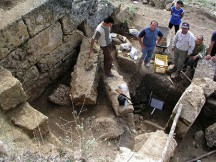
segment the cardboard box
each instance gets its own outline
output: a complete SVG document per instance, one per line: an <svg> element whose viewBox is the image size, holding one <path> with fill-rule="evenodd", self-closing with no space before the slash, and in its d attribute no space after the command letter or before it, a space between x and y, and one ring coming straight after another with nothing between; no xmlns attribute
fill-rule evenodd
<svg viewBox="0 0 216 162"><path fill-rule="evenodd" d="M168 57L167 55L157 54L155 55L154 66L154 72L157 73L164 73L162 74L166 73L166 72L168 65Z"/></svg>

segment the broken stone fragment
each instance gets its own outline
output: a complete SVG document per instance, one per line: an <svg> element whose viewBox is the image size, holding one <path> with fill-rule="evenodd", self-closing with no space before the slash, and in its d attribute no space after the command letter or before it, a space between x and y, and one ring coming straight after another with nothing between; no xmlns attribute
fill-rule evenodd
<svg viewBox="0 0 216 162"><path fill-rule="evenodd" d="M0 66L0 103L0 108L4 110L9 110L14 108L25 101L26 99L26 95L19 80L12 76L12 74L7 70Z"/></svg>
<svg viewBox="0 0 216 162"><path fill-rule="evenodd" d="M30 103L25 102L9 113L9 118L12 123L17 126L24 130L30 137L39 137L47 135L49 133L48 122L48 117L44 115L40 112L35 109L28 104Z"/></svg>
<svg viewBox="0 0 216 162"><path fill-rule="evenodd" d="M120 123L118 122L117 118L111 117L100 117L95 119L92 124L92 130L95 138L99 138L108 139L115 138L123 134L124 132L124 130Z"/></svg>
<svg viewBox="0 0 216 162"><path fill-rule="evenodd" d="M66 86L67 85L60 84L58 88L55 90L53 94L52 94L48 97L49 101L50 101L58 105L63 106L71 106L70 93L70 87Z"/></svg>
<svg viewBox="0 0 216 162"><path fill-rule="evenodd" d="M99 67L98 68L99 61L99 57L100 49L98 45L95 46L91 57L89 59L88 56L88 52L90 48L90 43L88 39L84 38L82 43L76 65L75 64L74 71L70 74L72 75L72 79L70 84L71 88L71 97L72 103L78 106L83 105L92 105L96 104L98 94L97 89L97 87L99 79L98 71Z"/></svg>

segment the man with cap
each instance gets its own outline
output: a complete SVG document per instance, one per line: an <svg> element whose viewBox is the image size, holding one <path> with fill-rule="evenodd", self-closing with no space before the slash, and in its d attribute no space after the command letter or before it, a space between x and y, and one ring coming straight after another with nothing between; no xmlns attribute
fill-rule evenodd
<svg viewBox="0 0 216 162"><path fill-rule="evenodd" d="M184 11L181 7L183 6L183 2L180 0L178 0L175 5L175 7L174 5L171 9L171 15L168 27L171 29L174 25L175 29L175 32L176 34L179 29L179 27L181 23L181 21L182 17L183 19Z"/></svg>
<svg viewBox="0 0 216 162"><path fill-rule="evenodd" d="M190 56L192 53L194 49L195 45L195 39L194 34L189 31L189 27L190 27L189 23L185 22L183 22L181 28L182 29L178 31L174 37L173 43L172 47L173 45L172 51L174 51L174 67L173 72L175 71L174 75L171 76L174 78L178 78L182 69L186 58Z"/></svg>

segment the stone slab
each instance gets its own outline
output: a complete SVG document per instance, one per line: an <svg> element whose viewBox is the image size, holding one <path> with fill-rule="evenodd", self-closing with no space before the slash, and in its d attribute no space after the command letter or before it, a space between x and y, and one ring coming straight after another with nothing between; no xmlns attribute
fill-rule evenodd
<svg viewBox="0 0 216 162"><path fill-rule="evenodd" d="M106 93L107 97L109 100L117 116L121 116L130 113L132 113L134 109L132 104L131 106L130 104L126 106L119 106L118 98L119 94L116 90L117 90L119 85L123 84L127 85L127 84L124 80L122 76L118 74L118 72L114 69L112 69L112 73L114 74L114 77L108 77L104 75L103 78L105 86ZM127 92L123 94L127 95L126 96L130 97L129 92Z"/></svg>
<svg viewBox="0 0 216 162"><path fill-rule="evenodd" d="M40 137L45 135L49 133L48 122L48 117L44 115L29 105L29 103L25 102L12 112L10 112L9 117L12 123L17 126L24 130L30 137Z"/></svg>
<svg viewBox="0 0 216 162"><path fill-rule="evenodd" d="M24 23L22 20L18 20L20 21L16 21L8 25L7 28L0 28L0 60L1 60L6 57L9 53L23 43L29 38L29 36L26 25ZM0 23L1 25L1 21L0 19Z"/></svg>
<svg viewBox="0 0 216 162"><path fill-rule="evenodd" d="M99 79L98 71L99 67L99 56L100 50L99 46L95 46L91 58L88 58L88 52L90 47L90 43L88 38L84 38L81 46L79 55L77 59L77 62L74 68L74 70L71 74L72 78L70 85L71 85L71 98L72 102L76 105L92 105L96 104L98 94L97 89L97 87Z"/></svg>
<svg viewBox="0 0 216 162"><path fill-rule="evenodd" d="M7 70L0 66L0 103L0 108L4 110L8 110L12 109L16 107L20 104L24 102L26 99L26 95L19 80L13 77L11 73Z"/></svg>

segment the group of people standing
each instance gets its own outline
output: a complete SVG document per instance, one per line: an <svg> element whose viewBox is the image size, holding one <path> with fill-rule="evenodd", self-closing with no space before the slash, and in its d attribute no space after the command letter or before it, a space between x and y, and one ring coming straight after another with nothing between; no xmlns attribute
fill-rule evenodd
<svg viewBox="0 0 216 162"><path fill-rule="evenodd" d="M175 35L173 40L172 49L174 53L174 65L173 69L170 69L170 72L173 73L176 78L180 76L180 72L184 66L188 68L194 68L196 65L199 59L204 58L207 60L211 59L212 61L216 62L216 31L213 33L209 47L206 56L206 48L203 43L204 37L201 35L199 35L195 38L193 33L189 31L190 27L190 24L186 22L181 23L181 19L183 18L184 14L184 10L182 9L183 3L181 0L177 0L174 5L171 9L171 15L168 27L171 29L174 25L175 29ZM89 54L89 58L91 55L95 40L96 42L97 40L100 46L103 51L104 57L104 66L105 76L112 77L113 75L111 71L113 59L111 53L111 43L112 39L110 35L111 28L114 22L114 20L111 16L107 16L102 23L98 25L93 36L91 40ZM145 28L140 31L138 37L138 41L140 45L142 53L142 58L146 67L149 67L149 62L154 52L155 47L159 44L163 37L163 34L158 27L158 22L154 20L150 22L150 27ZM181 29L179 28L181 24Z"/></svg>

